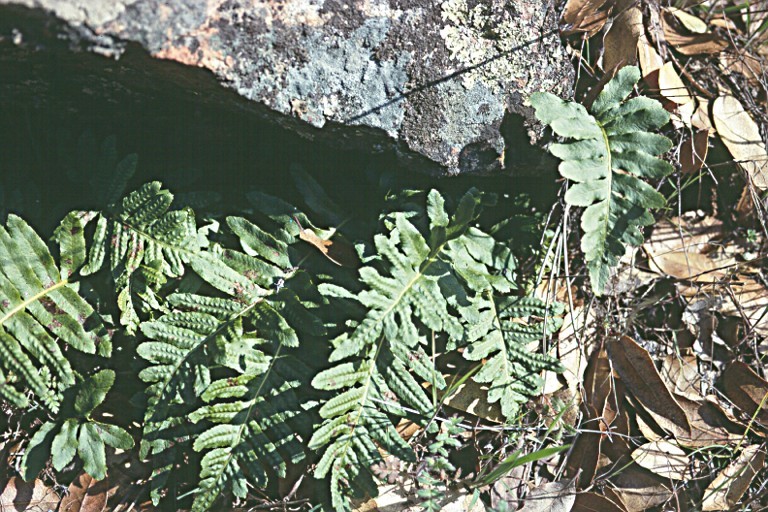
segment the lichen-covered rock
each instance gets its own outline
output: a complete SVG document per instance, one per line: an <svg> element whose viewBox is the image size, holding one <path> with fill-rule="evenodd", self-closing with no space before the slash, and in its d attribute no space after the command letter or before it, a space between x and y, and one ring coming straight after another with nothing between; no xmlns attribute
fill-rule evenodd
<svg viewBox="0 0 768 512"><path fill-rule="evenodd" d="M241 0L0 0L1 4L20 4L52 12L80 35L97 52L119 58L127 42L137 42L153 56L211 70L220 82L246 98L274 110L277 122L312 137L333 137L337 142L379 150L394 148L404 161L439 174L500 170L506 161L502 122L510 113L527 116L524 100L530 93L542 90L568 96L572 87L572 69L558 39L552 3L531 0Z"/></svg>

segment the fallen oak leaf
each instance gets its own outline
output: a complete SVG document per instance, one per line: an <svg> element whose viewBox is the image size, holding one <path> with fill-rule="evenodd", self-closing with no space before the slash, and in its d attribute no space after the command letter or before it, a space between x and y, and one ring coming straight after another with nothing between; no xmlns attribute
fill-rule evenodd
<svg viewBox="0 0 768 512"><path fill-rule="evenodd" d="M693 400L685 396L675 395L677 401L685 412L691 426L690 434L685 432L675 433L675 437L679 445L689 448L702 448L715 445L725 445L737 443L743 438L745 427L730 420L724 411L716 404L706 400Z"/></svg>
<svg viewBox="0 0 768 512"><path fill-rule="evenodd" d="M722 379L725 396L738 408L750 417L754 418L765 426L768 426L768 382L755 373L749 366L742 362L737 361L730 364L723 373Z"/></svg>
<svg viewBox="0 0 768 512"><path fill-rule="evenodd" d="M673 480L685 480L691 461L687 454L677 445L665 440L659 440L650 442L642 445L630 453L632 458L638 465L644 468L659 476Z"/></svg>
<svg viewBox="0 0 768 512"><path fill-rule="evenodd" d="M680 161L682 174L695 174L701 169L707 157L709 145L708 143L709 135L709 130L699 129L692 136L685 139L681 145L679 161Z"/></svg>
<svg viewBox="0 0 768 512"><path fill-rule="evenodd" d="M666 7L664 10L676 17L681 24L689 31L693 33L702 34L706 33L708 31L706 23L696 16L692 15L681 9L674 7Z"/></svg>
<svg viewBox="0 0 768 512"><path fill-rule="evenodd" d="M716 477L705 490L702 505L703 512L726 510L734 508L749 487L752 481L759 471L763 469L765 462L765 453L761 450L759 445L751 445L744 448L737 458L733 461L720 473Z"/></svg>
<svg viewBox="0 0 768 512"><path fill-rule="evenodd" d="M610 10L610 3L608 8L603 9L608 0L569 0L566 5L563 11L562 20L565 26L563 30L563 35L569 35L582 32L588 38L592 37L600 31L608 20Z"/></svg>
<svg viewBox="0 0 768 512"><path fill-rule="evenodd" d="M626 387L660 427L670 433L681 432L690 432L691 428L684 411L664 384L648 352L627 336L622 336L608 341L607 346L608 355L615 370Z"/></svg>
<svg viewBox="0 0 768 512"><path fill-rule="evenodd" d="M727 47L729 42L716 34L712 33L695 33L688 35L674 27L677 22L677 18L671 13L667 11L661 13L661 20L662 28L666 41L671 45L679 52L684 55L714 54L719 53Z"/></svg>
<svg viewBox="0 0 768 512"><path fill-rule="evenodd" d="M59 512L101 512L106 509L110 487L108 478L101 480L96 480L86 473L82 471L75 480L68 487L67 494L61 501L59 508Z"/></svg>
<svg viewBox="0 0 768 512"><path fill-rule="evenodd" d="M757 189L762 191L768 189L768 154L757 124L746 110L738 99L732 96L721 96L716 98L712 106L712 113L713 123L723 143Z"/></svg>
<svg viewBox="0 0 768 512"><path fill-rule="evenodd" d="M575 478L568 481L560 481L543 484L531 490L529 494L524 500L525 504L518 512L570 512L576 500L576 489Z"/></svg>
<svg viewBox="0 0 768 512"><path fill-rule="evenodd" d="M638 6L631 5L627 7L617 6L619 13L603 39L604 52L601 66L604 71L614 70L625 65L631 65L637 62L637 46L641 36L644 32L643 17L642 12Z"/></svg>
<svg viewBox="0 0 768 512"><path fill-rule="evenodd" d="M616 503L607 497L593 492L591 492L578 494L571 512L626 512L626 509L621 505Z"/></svg>
<svg viewBox="0 0 768 512"><path fill-rule="evenodd" d="M41 480L37 479L30 482L26 482L18 477L12 477L0 485L1 490L0 495L0 511L51 510L56 510L60 500L60 498L54 490L46 485Z"/></svg>

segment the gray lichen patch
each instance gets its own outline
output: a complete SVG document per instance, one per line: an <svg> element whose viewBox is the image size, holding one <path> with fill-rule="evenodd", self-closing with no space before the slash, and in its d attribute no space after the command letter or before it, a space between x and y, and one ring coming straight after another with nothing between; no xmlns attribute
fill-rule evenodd
<svg viewBox="0 0 768 512"><path fill-rule="evenodd" d="M453 59L466 72L462 73L462 82L469 89L478 81L492 88L504 87L524 91L527 95L538 90L558 90L562 85L553 79L536 80L537 75L535 68L554 66L563 58L562 52L556 52L549 56L544 52L536 51L535 47L545 42L532 39L531 26L546 26L547 7L540 4L537 9L524 2L511 2L500 0L473 2L466 0L446 0L441 5L442 17L446 24L439 32ZM546 58L532 61L531 55Z"/></svg>
<svg viewBox="0 0 768 512"><path fill-rule="evenodd" d="M107 10L105 0L35 0L42 9L55 10L67 22L87 27L92 35L137 43L156 57L210 70L221 84L273 113L274 121L309 136L376 149L393 148L405 163L432 161L442 174L497 171L507 144L500 132L505 113L524 111L522 103L532 91L543 90L569 95L573 71L556 35L556 13L538 0L446 0L442 3L401 0L113 0ZM99 13L96 19L89 18L90 11ZM14 0L0 0L1 5Z"/></svg>

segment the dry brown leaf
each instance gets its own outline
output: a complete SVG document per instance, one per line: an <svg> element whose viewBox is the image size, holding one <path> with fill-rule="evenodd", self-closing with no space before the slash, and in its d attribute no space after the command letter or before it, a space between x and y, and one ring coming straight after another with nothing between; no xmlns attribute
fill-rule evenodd
<svg viewBox="0 0 768 512"><path fill-rule="evenodd" d="M728 285L728 294L721 310L721 314L734 316L744 320L752 330L762 336L768 336L768 290L763 284L745 276L736 276Z"/></svg>
<svg viewBox="0 0 768 512"><path fill-rule="evenodd" d="M676 399L685 412L691 426L690 436L685 433L676 434L675 436L679 445L689 448L701 448L718 444L723 445L738 443L742 439L745 428L730 420L723 410L717 404L704 400L692 400L684 396L676 395Z"/></svg>
<svg viewBox="0 0 768 512"><path fill-rule="evenodd" d="M692 280L698 283L709 283L719 281L727 275L727 267L735 262L735 258L703 254L711 252L718 246L714 243L721 234L722 223L712 218L705 218L695 223L680 219L673 219L658 222L651 236L642 246L649 257L650 268L658 273L685 280Z"/></svg>
<svg viewBox="0 0 768 512"><path fill-rule="evenodd" d="M730 364L722 375L725 396L750 418L754 417L764 425L768 425L768 382L755 373L749 366L742 362L737 361Z"/></svg>
<svg viewBox="0 0 768 512"><path fill-rule="evenodd" d="M542 394L547 395L554 393L563 387L561 379L565 381L568 389L575 393L583 381L583 377L587 366L587 358L584 353L588 340L595 339L591 335L594 331L595 320L594 309L581 306L576 306L572 313L565 316L563 326L558 334L558 344L549 352L559 359L564 368L563 372L546 371L544 375L544 383Z"/></svg>
<svg viewBox="0 0 768 512"><path fill-rule="evenodd" d="M765 458L765 453L761 450L759 445L751 445L744 448L737 458L722 471L710 484L705 491L702 506L702 510L707 512L712 511L729 510L736 506L758 472L764 468Z"/></svg>
<svg viewBox="0 0 768 512"><path fill-rule="evenodd" d="M721 65L726 73L736 72L745 77L750 85L755 86L759 85L764 66L760 59L746 53L736 54L738 53L722 52L719 57Z"/></svg>
<svg viewBox="0 0 768 512"><path fill-rule="evenodd" d="M681 9L674 7L669 7L664 9L666 11L675 16L682 25L690 32L699 34L703 34L708 31L706 22L697 17L692 15Z"/></svg>
<svg viewBox="0 0 768 512"><path fill-rule="evenodd" d="M562 19L566 26L562 32L566 35L583 32L587 38L591 37L601 30L607 21L610 10L610 3L607 8L603 8L608 0L569 0L566 4L563 12Z"/></svg>
<svg viewBox="0 0 768 512"><path fill-rule="evenodd" d="M100 512L106 509L110 487L109 479L97 481L83 471L68 487L67 495L61 501L59 512Z"/></svg>
<svg viewBox="0 0 768 512"><path fill-rule="evenodd" d="M698 366L698 358L694 355L689 353L678 356L676 355L668 355L663 358L660 373L667 384L668 388L677 394L682 395L694 400L702 399L702 381Z"/></svg>
<svg viewBox="0 0 768 512"><path fill-rule="evenodd" d="M716 16L709 20L709 24L714 27L718 27L723 28L730 32L735 32L740 34L741 32L736 23L725 15L720 16Z"/></svg>
<svg viewBox="0 0 768 512"><path fill-rule="evenodd" d="M658 79L659 71L664 64L663 60L655 48L648 39L645 33L642 33L638 40L638 60L644 80L651 89L659 89L659 81Z"/></svg>
<svg viewBox="0 0 768 512"><path fill-rule="evenodd" d="M735 160L744 170L749 178L756 188L762 191L768 189L768 155L757 124L743 107L740 101L732 96L719 96L714 102L712 109L713 122L721 139Z"/></svg>
<svg viewBox="0 0 768 512"><path fill-rule="evenodd" d="M689 127L696 109L696 104L694 98L688 90L682 79L676 70L672 62L667 62L658 70L658 86L661 95L668 100L665 105L666 109L673 113L673 120L677 126L684 125Z"/></svg>
<svg viewBox="0 0 768 512"><path fill-rule="evenodd" d="M612 480L614 487L612 491L620 500L628 512L641 512L667 502L674 494L667 485L668 480L660 477L635 464L631 464L618 473Z"/></svg>
<svg viewBox="0 0 768 512"><path fill-rule="evenodd" d="M666 435L657 425L650 421L646 422L642 414L638 414L635 419L636 419L637 426L640 432L647 441L659 441L665 439Z"/></svg>
<svg viewBox="0 0 768 512"><path fill-rule="evenodd" d="M715 131L709 112L709 108L710 100L700 96L696 96L697 107L691 120L692 126L697 129L707 131L709 135L713 135Z"/></svg>
<svg viewBox="0 0 768 512"><path fill-rule="evenodd" d="M682 174L694 174L699 172L705 161L708 153L709 143L708 145L709 131L701 129L696 131L692 136L685 139L681 145L679 161L680 161ZM695 124L694 120L696 113L691 119L691 125Z"/></svg>
<svg viewBox="0 0 768 512"><path fill-rule="evenodd" d="M315 247L328 259L337 265L352 268L357 268L361 265L352 245L344 242L340 239L330 240L326 240L321 238L311 229L300 227L299 235L300 239L311 244Z"/></svg>
<svg viewBox="0 0 768 512"><path fill-rule="evenodd" d="M499 401L489 405L487 400L488 390L488 386L474 382L474 380L468 379L451 394L444 402L444 404L454 408L495 423L503 423L503 418ZM442 399L443 392L437 390L438 396Z"/></svg>
<svg viewBox="0 0 768 512"><path fill-rule="evenodd" d="M581 493L577 495L572 511L573 512L626 512L623 506L614 502L607 497L596 493L588 492L590 493Z"/></svg>
<svg viewBox="0 0 768 512"><path fill-rule="evenodd" d="M635 462L642 467L662 477L674 480L685 480L691 462L687 454L678 446L666 440L660 440L647 443L642 445L633 451L631 455Z"/></svg>
<svg viewBox="0 0 768 512"><path fill-rule="evenodd" d="M31 482L26 482L17 477L13 477L0 484L2 491L0 494L0 511L42 511L55 510L60 502L60 498L56 492L51 488L45 485L41 480L37 479Z"/></svg>
<svg viewBox="0 0 768 512"><path fill-rule="evenodd" d="M723 50L728 47L728 41L713 33L695 34L685 33L688 31L682 26L679 30L676 25L679 23L676 17L668 12L662 12L661 21L664 36L668 43L674 47L677 51L685 55L712 54L719 53Z"/></svg>
<svg viewBox="0 0 768 512"><path fill-rule="evenodd" d="M603 40L604 51L601 68L606 71L616 69L624 65L630 65L637 62L637 49L640 36L644 33L644 29L642 12L638 6L631 6L624 8L616 8L619 13L615 19L610 29L606 34Z"/></svg>
<svg viewBox="0 0 768 512"><path fill-rule="evenodd" d="M607 343L608 355L612 364L625 386L645 409L662 428L669 432L690 432L690 426L684 411L671 394L660 377L648 352L626 335L612 340Z"/></svg>
<svg viewBox="0 0 768 512"><path fill-rule="evenodd" d="M576 488L575 479L567 481L560 481L542 484L531 490L529 494L524 500L524 506L517 512L569 512L572 508L576 499Z"/></svg>

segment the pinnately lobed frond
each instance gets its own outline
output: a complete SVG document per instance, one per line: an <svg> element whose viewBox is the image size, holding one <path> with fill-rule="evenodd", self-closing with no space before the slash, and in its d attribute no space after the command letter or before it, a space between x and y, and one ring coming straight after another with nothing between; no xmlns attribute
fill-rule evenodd
<svg viewBox="0 0 768 512"><path fill-rule="evenodd" d="M364 289L356 294L334 285L321 285L321 292L328 296L351 300L363 304L367 312L354 329L343 333L332 342L335 346L329 360L338 364L318 374L311 383L316 389L334 392L334 396L324 403L319 412L324 421L309 442L309 449L324 450L315 472L317 478L330 477L333 506L340 511L349 506L342 490L351 489L353 494L376 494L376 486L369 468L381 459L380 448L403 460L414 460L413 451L399 436L387 414L403 414L402 404L428 417L434 406L419 383L423 379L440 389L445 386L442 376L436 371L424 349L428 333L444 335L455 345L464 339L465 327L460 310L471 306L471 298L487 288L511 289L511 283L505 276L491 276L494 254L498 263L504 260L502 251L495 251L492 238L472 226L488 199L474 189L461 198L452 217L445 212L443 196L432 190L427 197L428 236L424 236L402 211L384 217L389 233L374 236L378 258L371 258L371 264L358 270ZM480 256L477 249L490 242L489 256Z"/></svg>
<svg viewBox="0 0 768 512"><path fill-rule="evenodd" d="M548 304L536 298L530 297L497 296L489 292L477 298L473 308L466 308L466 321L469 326L468 337L469 342L463 354L466 359L473 361L487 360L480 370L471 377L476 382L489 385L488 403L500 403L502 413L508 421L517 418L521 405L540 392L543 385L542 370L563 371L559 360L537 350L542 339L557 331L561 324L562 305L558 303Z"/></svg>
<svg viewBox="0 0 768 512"><path fill-rule="evenodd" d="M134 333L140 319L136 309L150 309L155 300L153 289L164 283L166 277L175 278L183 275L185 266L200 252L203 244L198 236L194 214L190 209L170 210L174 195L162 188L160 182L151 182L143 185L103 211L76 211L69 214L62 223L64 229L77 228L78 236L67 254L71 254L70 270L80 269L81 275L86 276L97 272L108 258L111 272L116 286L121 313L121 323ZM95 220L96 226L86 259L82 248L86 247L85 226Z"/></svg>
<svg viewBox="0 0 768 512"><path fill-rule="evenodd" d="M0 227L0 397L20 407L26 407L29 401L23 392L30 390L53 414L58 411L64 389L75 384L75 374L63 352L65 347L86 353L108 357L111 352L110 336L99 315L78 293L77 284L69 281L70 274L65 263L59 268L46 245L28 224L18 216L9 215L6 225ZM68 246L70 233L61 237Z"/></svg>
<svg viewBox="0 0 768 512"><path fill-rule="evenodd" d="M98 355L105 358L111 355L110 335L98 314L78 293L77 283L70 282L71 274L68 259L85 248L77 247L77 225L59 233L63 264L59 268L45 243L22 218L10 214L5 226L0 226L0 398L19 407L29 407L28 391L41 403L51 419L42 423L25 447L20 467L25 480L34 479L53 455L53 467L61 471L77 454L83 462L84 470L98 481L106 476L105 444L122 449L129 449L134 445L131 437L122 427L93 420L90 415L104 400L115 379L114 371L104 369L84 378L73 369L70 360L76 352Z"/></svg>
<svg viewBox="0 0 768 512"><path fill-rule="evenodd" d="M147 384L148 407L146 415L143 454L162 455L179 439L195 436L193 449L202 453L200 479L192 510L208 510L221 494L230 491L240 499L246 496L248 483L265 486L270 472L284 477L287 462L295 462L304 456L304 449L289 421L297 421L302 411L295 390L307 381L310 371L290 352L299 346L299 331L315 336L323 333L323 326L293 289L291 277L297 273L282 247L247 219L230 217L226 222L254 256L217 246L192 261L195 273L224 296L189 293L174 293L165 300L172 311L155 320L141 323L141 330L147 339L138 346L138 354L150 364L139 375ZM172 469L172 463L156 468L153 479L153 500L158 499ZM281 287L272 287L277 277L284 280Z"/></svg>
<svg viewBox="0 0 768 512"><path fill-rule="evenodd" d="M598 294L603 293L610 277L610 271L624 253L627 245L639 245L643 239L641 228L654 222L649 210L664 207L664 197L642 179L661 179L672 172L673 166L657 157L672 147L670 139L652 132L668 122L669 116L658 101L643 96L627 99L641 75L638 67L626 66L619 71L598 96L589 110L577 103L563 100L549 93L535 93L529 98L538 118L560 136L575 141L550 145L551 153L562 160L558 170L563 177L573 182L564 198L569 205L586 208L581 219L583 234L581 245L587 264L593 289Z"/></svg>

